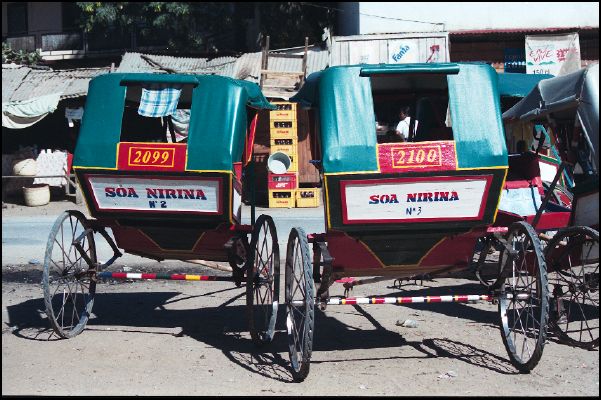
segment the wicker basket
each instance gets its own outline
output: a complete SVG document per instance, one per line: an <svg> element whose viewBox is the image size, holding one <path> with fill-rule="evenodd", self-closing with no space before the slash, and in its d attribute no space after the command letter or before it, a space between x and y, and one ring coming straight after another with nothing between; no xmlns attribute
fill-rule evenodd
<svg viewBox="0 0 601 400"><path fill-rule="evenodd" d="M14 175L21 176L36 176L37 172L37 168L35 159L31 158L26 159L21 159L13 161L13 171Z"/></svg>
<svg viewBox="0 0 601 400"><path fill-rule="evenodd" d="M40 206L48 204L50 200L50 190L48 184L34 184L34 185L23 187L23 190L25 205L33 207L34 206Z"/></svg>

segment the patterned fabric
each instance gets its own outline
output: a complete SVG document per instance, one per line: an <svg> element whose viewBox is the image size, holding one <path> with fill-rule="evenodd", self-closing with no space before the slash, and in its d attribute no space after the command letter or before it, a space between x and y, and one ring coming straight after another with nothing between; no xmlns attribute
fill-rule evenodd
<svg viewBox="0 0 601 400"><path fill-rule="evenodd" d="M138 110L139 115L147 117L162 117L174 114L177 110L177 106L181 92L181 89L171 87L153 88L142 88L142 93Z"/></svg>

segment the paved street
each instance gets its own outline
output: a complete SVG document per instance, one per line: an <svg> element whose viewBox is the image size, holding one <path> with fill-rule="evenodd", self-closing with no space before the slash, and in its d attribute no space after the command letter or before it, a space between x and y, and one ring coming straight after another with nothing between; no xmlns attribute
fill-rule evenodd
<svg viewBox="0 0 601 400"><path fill-rule="evenodd" d="M321 395L335 395L548 396L599 395L599 351L586 351L561 344L550 334L540 364L529 374L519 374L510 364L499 333L497 307L488 303L468 304L437 304L329 306L325 311L315 309L315 330L310 374L303 383L293 384L290 372L284 307L280 305L274 342L259 349L251 341L247 323L244 287L238 288L228 282L131 281L105 282L98 285L92 315L85 330L73 339L59 340L49 328L40 284L42 264L27 264L32 259L42 260L48 233L55 217L66 208L85 209L70 203L52 202L49 206L33 208L13 206L3 209L2 308L2 395ZM396 287L389 281L357 287L352 295L414 296L482 293L482 288L472 280L442 279ZM301 225L309 232L323 232L322 208L312 209L259 209L256 214L267 213L273 216L277 226L282 257L290 226ZM126 265L133 272L174 272L212 274L224 274L203 267L175 261L158 263L127 255L110 268L118 271ZM416 328L399 326L406 318L415 321ZM336 285L330 294L342 295L342 287Z"/></svg>
<svg viewBox="0 0 601 400"><path fill-rule="evenodd" d="M48 235L57 217L63 210L72 209L80 210L88 216L86 208L67 201L61 202L51 202L50 205L38 208L38 214L35 213L36 209L21 208L22 212L15 213L8 210L3 210L2 225L2 264L26 264L33 260L43 261ZM323 207L290 209L284 208L256 208L256 218L262 214L270 215L274 220L280 246L280 253L284 258L288 235L293 226L300 226L308 233L320 233L325 231L323 216ZM128 264L134 263L139 264L155 263L155 261L133 255L125 254L119 261ZM113 254L108 244L98 236L98 245L99 254ZM243 223L250 224L250 207L245 205L242 211ZM46 208L45 213L48 215L40 215L42 208Z"/></svg>

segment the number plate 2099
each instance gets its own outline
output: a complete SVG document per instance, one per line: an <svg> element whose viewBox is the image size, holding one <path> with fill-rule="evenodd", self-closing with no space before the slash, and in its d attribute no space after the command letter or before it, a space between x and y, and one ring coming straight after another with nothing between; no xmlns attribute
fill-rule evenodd
<svg viewBox="0 0 601 400"><path fill-rule="evenodd" d="M185 171L186 144L164 144L166 143L156 144L148 143L140 144L124 142L119 144L118 165L118 170L166 170Z"/></svg>
<svg viewBox="0 0 601 400"><path fill-rule="evenodd" d="M162 148L140 147L129 147L128 164L131 166L144 166L149 165L169 168L174 166L175 153L175 149L171 148Z"/></svg>

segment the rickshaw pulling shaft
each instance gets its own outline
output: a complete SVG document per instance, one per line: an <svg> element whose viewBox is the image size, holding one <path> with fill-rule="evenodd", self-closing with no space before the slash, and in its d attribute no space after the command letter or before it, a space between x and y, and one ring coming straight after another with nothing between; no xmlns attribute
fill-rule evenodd
<svg viewBox="0 0 601 400"><path fill-rule="evenodd" d="M400 304L423 303L437 303L452 302L463 303L479 301L483 301L492 302L496 297L492 295L447 295L443 296L428 296L406 297L376 297L352 298L332 297L327 300L326 305L342 305L373 304ZM526 293L521 293L516 296L518 300L528 300L531 296ZM290 305L297 306L302 306L306 303L301 300L296 301L292 301ZM506 294L508 300L513 299L513 294Z"/></svg>

